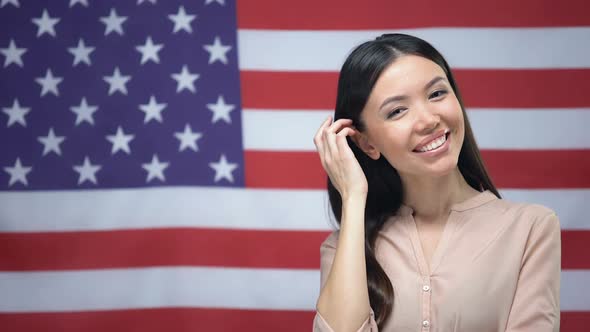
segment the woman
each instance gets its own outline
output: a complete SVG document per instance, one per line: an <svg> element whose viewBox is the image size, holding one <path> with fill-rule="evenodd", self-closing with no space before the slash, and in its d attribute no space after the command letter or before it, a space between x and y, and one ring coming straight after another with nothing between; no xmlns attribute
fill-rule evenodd
<svg viewBox="0 0 590 332"><path fill-rule="evenodd" d="M402 34L388 34L358 46L348 57L340 72L334 121L329 118L322 124L314 139L323 166L329 176L328 189L333 212L341 228L329 236L321 246L321 288L314 325L316 331L559 331L560 237L559 221L554 212L540 205L520 204L502 200L485 169L453 76L444 58L428 43L418 38Z"/></svg>

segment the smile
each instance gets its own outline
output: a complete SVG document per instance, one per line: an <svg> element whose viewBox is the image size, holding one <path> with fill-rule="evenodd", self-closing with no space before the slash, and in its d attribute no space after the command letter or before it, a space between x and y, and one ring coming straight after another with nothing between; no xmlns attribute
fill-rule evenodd
<svg viewBox="0 0 590 332"><path fill-rule="evenodd" d="M421 148L414 150L415 153L419 153L430 154L434 153L436 151L441 150L441 148L445 148L449 145L447 144L446 144L450 136L450 132L447 130L444 134L439 137L434 139L427 144L422 146Z"/></svg>

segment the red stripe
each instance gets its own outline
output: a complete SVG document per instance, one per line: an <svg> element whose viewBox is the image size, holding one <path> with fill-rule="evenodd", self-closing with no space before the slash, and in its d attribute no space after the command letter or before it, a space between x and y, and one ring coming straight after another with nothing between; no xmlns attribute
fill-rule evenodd
<svg viewBox="0 0 590 332"><path fill-rule="evenodd" d="M155 332L164 331L188 332L197 331L272 331L295 332L311 330L313 318L316 312L310 311L286 311L186 308L162 308L160 309L128 310L85 312L33 313L16 314L12 313L0 313L0 326L6 331L84 332L129 331ZM572 332L585 331L590 324L590 312L584 311L576 312L561 312L561 332Z"/></svg>
<svg viewBox="0 0 590 332"><path fill-rule="evenodd" d="M496 186L500 188L527 188L531 189L552 188L590 188L590 177L588 173L590 166L590 150L494 150L482 150L482 156ZM322 189L326 187L326 177L316 152L289 152L245 151L245 179L247 187L258 188Z"/></svg>
<svg viewBox="0 0 590 332"><path fill-rule="evenodd" d="M590 324L590 312L586 311L579 311L565 312L561 311L561 318L560 331L565 332L572 332L587 331Z"/></svg>
<svg viewBox="0 0 590 332"><path fill-rule="evenodd" d="M590 269L590 257L587 253L588 249L588 245L590 242L590 231L586 230L577 230L562 231L562 267L565 269Z"/></svg>
<svg viewBox="0 0 590 332"><path fill-rule="evenodd" d="M512 70L465 70L454 70L462 96L467 107L487 108L561 108L590 107L590 102L586 91L590 91L590 69ZM334 72L287 72L241 71L242 103L244 108L291 109L333 109L336 97L338 73Z"/></svg>
<svg viewBox="0 0 590 332"><path fill-rule="evenodd" d="M314 152L296 152L258 151L246 150L244 154L245 180L246 187L255 188L297 189L322 189L326 188L327 182L327 176L321 165L318 154Z"/></svg>
<svg viewBox="0 0 590 332"><path fill-rule="evenodd" d="M191 308L163 308L159 309L129 310L82 312L36 313L9 314L0 312L0 325L3 331L19 331L74 332L137 331L148 332L173 331L177 332L212 331L241 331L245 332L272 331L298 332L311 330L314 312L306 311L285 311Z"/></svg>
<svg viewBox="0 0 590 332"><path fill-rule="evenodd" d="M327 236L328 232L312 231L286 231L167 228L156 229L72 232L26 233L0 233L0 252L5 254L0 255L0 271L70 270L85 269L142 267L157 266L205 266L263 268L319 268L319 248L321 243ZM293 243L303 244L295 249Z"/></svg>
<svg viewBox="0 0 590 332"><path fill-rule="evenodd" d="M217 266L222 267L319 269L319 246L329 233L325 231L266 231L174 228L176 229L162 229L78 232L26 233L0 233L0 252L11 254L0 255L0 271L76 270L83 269L117 268L163 266ZM590 269L590 258L583 249L590 240L590 231L566 231L562 231L562 268L567 269Z"/></svg>
<svg viewBox="0 0 590 332"><path fill-rule="evenodd" d="M539 189L550 188L554 189L565 188L590 188L590 177L588 173L590 166L590 150L527 150L523 151L483 150L482 156L496 186L500 188L518 188Z"/></svg>
<svg viewBox="0 0 590 332"><path fill-rule="evenodd" d="M523 0L519 1L503 0L492 1L452 0L443 3L426 0L401 1L381 0L367 0L343 4L340 0L325 0L321 1L307 0L292 1L287 4L281 1L271 0L249 0L237 2L238 27L242 29L291 29L302 30L345 29L349 30L364 29L390 29L432 27L508 27L581 26L590 25L590 18L587 14L587 1L583 0L556 1L550 0Z"/></svg>

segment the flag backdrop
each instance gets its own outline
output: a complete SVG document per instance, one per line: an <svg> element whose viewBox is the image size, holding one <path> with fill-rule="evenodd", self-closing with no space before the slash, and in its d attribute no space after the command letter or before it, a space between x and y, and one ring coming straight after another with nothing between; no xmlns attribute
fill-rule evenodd
<svg viewBox="0 0 590 332"><path fill-rule="evenodd" d="M342 0L256 1L204 0L186 1L0 0L0 330L5 331L309 331L319 287L319 245L331 229L324 176L311 139L322 120L333 111L338 69L354 45L385 32L401 31L425 38L444 54L455 71L482 154L494 180L506 199L544 204L556 211L562 221L563 263L561 298L562 331L583 331L590 325L590 173L590 7L586 1L430 1Z"/></svg>

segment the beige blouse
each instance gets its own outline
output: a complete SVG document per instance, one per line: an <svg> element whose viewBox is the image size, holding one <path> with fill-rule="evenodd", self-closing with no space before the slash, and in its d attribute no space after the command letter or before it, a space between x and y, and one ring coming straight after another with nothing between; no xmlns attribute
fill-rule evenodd
<svg viewBox="0 0 590 332"><path fill-rule="evenodd" d="M497 197L487 190L461 203L453 205L450 214L428 270L410 207L403 205L396 216L390 218L381 230L376 243L376 256L392 283L394 291L394 303L392 312L382 331L532 331L536 332L559 331L560 315L560 270L561 256L559 220L553 211L540 205L514 203ZM321 247L321 286L325 283L332 264L338 240L337 230L325 240ZM333 331L320 314L316 313L314 321L314 331ZM371 309L371 314L358 331L378 331Z"/></svg>

